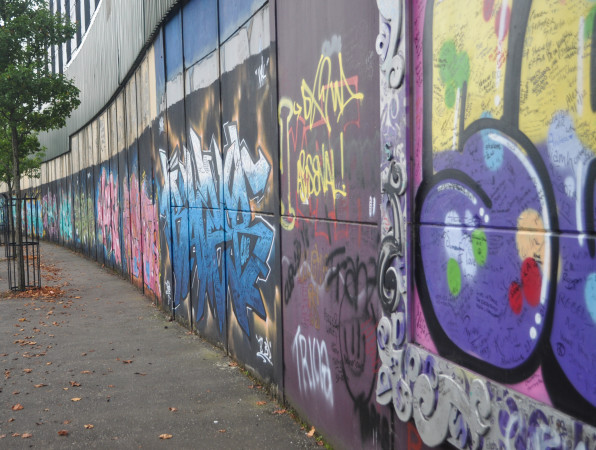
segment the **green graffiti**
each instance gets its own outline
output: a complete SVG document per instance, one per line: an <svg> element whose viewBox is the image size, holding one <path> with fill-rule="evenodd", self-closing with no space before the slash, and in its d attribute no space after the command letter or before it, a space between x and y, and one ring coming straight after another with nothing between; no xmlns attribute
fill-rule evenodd
<svg viewBox="0 0 596 450"><path fill-rule="evenodd" d="M483 230L477 229L472 232L472 245L473 249L474 257L478 265L482 266L486 263L488 250L487 245L487 239L486 235Z"/></svg>
<svg viewBox="0 0 596 450"><path fill-rule="evenodd" d="M438 62L440 77L445 86L445 102L448 107L452 109L455 104L457 90L462 88L463 84L469 79L470 71L469 58L466 52L460 52L458 53L454 42L450 40L444 43L440 49Z"/></svg>
<svg viewBox="0 0 596 450"><path fill-rule="evenodd" d="M596 6L594 6L590 11L586 17L584 25L584 39L587 40L591 39L592 37L593 32L594 28L594 22L596 19Z"/></svg>
<svg viewBox="0 0 596 450"><path fill-rule="evenodd" d="M447 265L447 278L449 289L452 295L456 296L460 293L461 289L461 271L459 265L455 259L450 258Z"/></svg>

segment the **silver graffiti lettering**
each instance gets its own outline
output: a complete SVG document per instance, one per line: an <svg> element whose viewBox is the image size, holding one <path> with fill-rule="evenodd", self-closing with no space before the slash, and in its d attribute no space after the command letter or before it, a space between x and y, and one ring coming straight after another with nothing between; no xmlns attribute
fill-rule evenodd
<svg viewBox="0 0 596 450"><path fill-rule="evenodd" d="M301 332L301 328L299 325L292 346L292 353L295 359L298 376L298 385L302 393L313 392L321 392L330 406L333 406L334 400L332 379L328 353L325 341L310 337L307 339Z"/></svg>
<svg viewBox="0 0 596 450"><path fill-rule="evenodd" d="M386 74L388 81L390 87L396 89L402 85L405 71L405 60L399 50L401 39L402 30L403 12L404 6L401 0L396 1L388 0L377 0L377 5L383 20L382 26L382 30L379 34L376 41L376 50L381 60L381 71Z"/></svg>
<svg viewBox="0 0 596 450"><path fill-rule="evenodd" d="M273 365L272 358L271 347L271 343L267 337L257 336L257 340L259 344L259 350L257 353L257 357L261 358L263 362L268 364Z"/></svg>

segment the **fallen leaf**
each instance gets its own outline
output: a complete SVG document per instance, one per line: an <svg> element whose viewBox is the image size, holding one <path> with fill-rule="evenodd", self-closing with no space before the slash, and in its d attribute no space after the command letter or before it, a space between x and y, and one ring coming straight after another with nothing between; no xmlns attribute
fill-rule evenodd
<svg viewBox="0 0 596 450"><path fill-rule="evenodd" d="M74 387L80 387L81 385L81 384L75 381L70 381L70 385Z"/></svg>
<svg viewBox="0 0 596 450"><path fill-rule="evenodd" d="M268 402L264 401L258 401L257 400L256 405L261 406L266 404Z"/></svg>
<svg viewBox="0 0 596 450"><path fill-rule="evenodd" d="M69 388L68 387L64 387L63 390L67 391Z"/></svg>
<svg viewBox="0 0 596 450"><path fill-rule="evenodd" d="M315 428L313 425L312 427L308 433L307 434L308 437L313 437L315 432Z"/></svg>
<svg viewBox="0 0 596 450"><path fill-rule="evenodd" d="M31 373L32 371L32 369L28 368L24 369L23 368L23 372L27 373Z"/></svg>
<svg viewBox="0 0 596 450"><path fill-rule="evenodd" d="M20 322L24 322L28 320L25 318L19 318L18 321Z"/></svg>
<svg viewBox="0 0 596 450"><path fill-rule="evenodd" d="M21 435L18 433L14 433L13 432L12 437L18 437Z"/></svg>
<svg viewBox="0 0 596 450"><path fill-rule="evenodd" d="M164 433L164 434L159 435L159 438L163 440L167 439L171 439L173 436L174 435Z"/></svg>
<svg viewBox="0 0 596 450"><path fill-rule="evenodd" d="M12 410L15 411L21 410L25 408L20 404L16 404L12 406Z"/></svg>
<svg viewBox="0 0 596 450"><path fill-rule="evenodd" d="M81 356L87 356L87 353L82 353Z"/></svg>
<svg viewBox="0 0 596 450"><path fill-rule="evenodd" d="M32 437L32 434L30 433L25 433L21 435L21 438L28 438Z"/></svg>
<svg viewBox="0 0 596 450"><path fill-rule="evenodd" d="M91 374L92 372L88 370L84 370L84 371L79 372L82 374Z"/></svg>
<svg viewBox="0 0 596 450"><path fill-rule="evenodd" d="M75 397L76 398L71 398L72 403L73 402L77 402L81 400L81 398Z"/></svg>
<svg viewBox="0 0 596 450"><path fill-rule="evenodd" d="M123 360L122 362L125 364L129 364L133 362L133 360Z"/></svg>
<svg viewBox="0 0 596 450"><path fill-rule="evenodd" d="M16 419L12 418L11 418L7 421L10 423L14 421Z"/></svg>
<svg viewBox="0 0 596 450"><path fill-rule="evenodd" d="M0 434L0 439L2 439L6 437L7 435L6 434L2 434L1 436Z"/></svg>
<svg viewBox="0 0 596 450"><path fill-rule="evenodd" d="M178 411L179 410L175 407L169 407L169 411L174 412Z"/></svg>
<svg viewBox="0 0 596 450"><path fill-rule="evenodd" d="M16 395L20 394L20 391L15 391L11 394Z"/></svg>
<svg viewBox="0 0 596 450"><path fill-rule="evenodd" d="M108 388L113 388L116 386L112 385L108 385Z"/></svg>
<svg viewBox="0 0 596 450"><path fill-rule="evenodd" d="M282 409L280 410L276 410L272 413L275 414L280 414L278 415L284 414L286 413L286 409Z"/></svg>
<svg viewBox="0 0 596 450"><path fill-rule="evenodd" d="M58 433L59 436L68 436L69 434L70 433L66 430L59 430Z"/></svg>
<svg viewBox="0 0 596 450"><path fill-rule="evenodd" d="M39 384L34 385L35 388L38 388L43 387L48 385L46 384L41 383Z"/></svg>
<svg viewBox="0 0 596 450"><path fill-rule="evenodd" d="M320 446L324 446L325 444L322 440L321 441L317 441L317 445Z"/></svg>
<svg viewBox="0 0 596 450"><path fill-rule="evenodd" d="M94 425L90 424L86 424L84 425L85 429L90 429L94 428Z"/></svg>
<svg viewBox="0 0 596 450"><path fill-rule="evenodd" d="M66 425L71 423L71 421L69 420L64 420L63 423L64 424Z"/></svg>
<svg viewBox="0 0 596 450"><path fill-rule="evenodd" d="M82 296L76 296L73 298L78 299L82 298L80 297Z"/></svg>
<svg viewBox="0 0 596 450"><path fill-rule="evenodd" d="M146 376L146 373L135 372L134 374L142 376Z"/></svg>
<svg viewBox="0 0 596 450"><path fill-rule="evenodd" d="M230 362L228 365L231 367L237 367L238 365L238 363L236 362Z"/></svg>
<svg viewBox="0 0 596 450"><path fill-rule="evenodd" d="M47 362L46 365L48 365L48 366L53 364L51 363L53 362Z"/></svg>
<svg viewBox="0 0 596 450"><path fill-rule="evenodd" d="M219 430L218 431L218 432L223 433L227 432L226 431L225 429L221 429Z"/></svg>

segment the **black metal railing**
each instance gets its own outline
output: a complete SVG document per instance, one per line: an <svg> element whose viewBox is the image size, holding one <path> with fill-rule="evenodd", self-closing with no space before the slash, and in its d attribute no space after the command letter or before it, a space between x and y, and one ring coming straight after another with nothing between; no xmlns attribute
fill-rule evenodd
<svg viewBox="0 0 596 450"><path fill-rule="evenodd" d="M0 196L0 245L6 246L5 249L5 256L8 256L8 247L6 245L9 241L8 233L9 227L8 204L8 198L5 193Z"/></svg>
<svg viewBox="0 0 596 450"><path fill-rule="evenodd" d="M23 254L23 269L24 289L41 288L39 241L39 205L36 197L10 198L3 194L3 203L0 214L0 228L4 219L4 237L5 253L8 265L8 271L9 289L20 290L19 253ZM17 243L17 219L21 224L22 236L21 243ZM17 201L21 202L21 218L16 218L16 209Z"/></svg>

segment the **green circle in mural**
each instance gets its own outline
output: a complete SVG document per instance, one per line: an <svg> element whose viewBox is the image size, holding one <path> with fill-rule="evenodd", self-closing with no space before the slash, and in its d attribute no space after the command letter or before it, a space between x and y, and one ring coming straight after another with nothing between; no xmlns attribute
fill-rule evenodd
<svg viewBox="0 0 596 450"><path fill-rule="evenodd" d="M484 231L480 229L475 229L472 233L471 237L474 257L478 265L482 266L486 263L488 250L487 245L487 239L486 235Z"/></svg>
<svg viewBox="0 0 596 450"><path fill-rule="evenodd" d="M457 296L461 290L461 271L458 263L454 258L450 258L447 265L447 280L450 292L453 296Z"/></svg>

